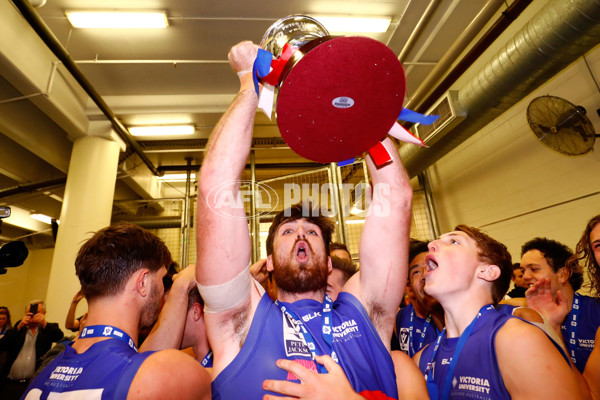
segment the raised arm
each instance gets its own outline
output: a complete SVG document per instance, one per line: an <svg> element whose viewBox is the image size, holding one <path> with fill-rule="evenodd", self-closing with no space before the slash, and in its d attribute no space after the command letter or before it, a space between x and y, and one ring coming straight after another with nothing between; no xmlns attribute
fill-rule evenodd
<svg viewBox="0 0 600 400"><path fill-rule="evenodd" d="M190 265L179 273L173 276L173 284L158 319L149 335L140 347L140 351L153 351L169 349L179 349L181 344L184 330L188 304L188 294L195 284L195 265Z"/></svg>
<svg viewBox="0 0 600 400"><path fill-rule="evenodd" d="M409 179L402 164L396 146L389 137L382 142L394 160L380 167L376 167L370 156L366 158L372 182L372 200L361 235L360 248L360 271L349 280L343 290L353 294L361 301L375 326L384 344L389 347L395 316L403 294L407 276L408 252L412 194Z"/></svg>
<svg viewBox="0 0 600 400"><path fill-rule="evenodd" d="M258 99L254 89L251 70L259 48L250 42L242 42L231 49L228 57L233 70L240 76L241 88L235 99L212 132L200 172L198 197L196 278L200 292L205 302L205 318L207 333L214 355L214 371L216 376L239 352L260 296L251 281L249 269L251 254L251 245L247 220L240 193L240 180L250 151L253 125Z"/></svg>
<svg viewBox="0 0 600 400"><path fill-rule="evenodd" d="M78 304L84 297L80 289L74 296L71 303L66 317L65 324L65 328L70 330L74 332L78 332L80 321L75 318L75 314L76 310Z"/></svg>
<svg viewBox="0 0 600 400"><path fill-rule="evenodd" d="M257 52L257 47L250 42L242 42L232 48L228 56L231 65L235 72L249 71L240 78L241 86L238 94L211 134L200 172L199 185L197 228L197 267L196 280L203 285L217 285L229 281L249 266L251 251L248 226L244 208L236 206L240 203L240 180L250 151L253 125L258 98L254 91L251 71Z"/></svg>

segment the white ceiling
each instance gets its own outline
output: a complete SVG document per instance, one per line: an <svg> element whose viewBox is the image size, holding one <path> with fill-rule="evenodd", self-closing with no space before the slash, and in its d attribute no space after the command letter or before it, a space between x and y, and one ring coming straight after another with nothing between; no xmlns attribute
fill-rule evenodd
<svg viewBox="0 0 600 400"><path fill-rule="evenodd" d="M185 165L189 157L196 166L201 163L205 140L238 89L238 80L226 61L229 47L242 40L259 41L269 26L279 18L293 14L390 17L392 22L387 32L370 36L388 45L402 59L407 77L407 99L411 96L479 12L490 3L496 4L500 12L508 6L502 1L462 0L222 0L50 0L36 11L93 87L125 126L145 124L193 123L197 130L192 140L138 141L155 167ZM65 69L59 65L56 74L51 73L55 58L9 0L0 9L0 192L16 186L65 178L73 140L94 130L96 125L106 125L107 119ZM161 30L89 30L72 28L63 12L76 9L166 9L170 26ZM46 229L47 225L24 222L29 212L35 211L59 218L64 184L54 184L37 190L1 196L0 203L11 206L17 211L14 218L4 220L0 239L7 240ZM254 137L265 139L262 148L257 143L256 164L278 164L279 170L258 167L257 179L298 171L298 163L311 163L297 156L282 143L275 122L257 113ZM126 172L136 165L137 176L151 174L136 156L128 152L123 154L115 200L149 198ZM428 7L433 7L430 19L423 22L421 31L410 41ZM293 168L284 168L288 163L297 163ZM498 17L498 12L486 27Z"/></svg>

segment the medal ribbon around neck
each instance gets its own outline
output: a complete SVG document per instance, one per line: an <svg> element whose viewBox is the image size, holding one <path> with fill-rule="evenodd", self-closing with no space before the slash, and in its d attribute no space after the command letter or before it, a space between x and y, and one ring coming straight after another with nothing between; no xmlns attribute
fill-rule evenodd
<svg viewBox="0 0 600 400"><path fill-rule="evenodd" d="M276 301L275 302L292 325L299 328L298 334L300 333L304 343L310 351L313 361L318 354L316 352L316 343L312 335L306 327L301 318L298 317L296 313L287 307ZM337 362L337 357L332 348L332 306L333 302L329 296L325 293L321 318L322 324L321 334L324 340L331 349L331 357ZM328 372L325 367L315 361L318 372L323 374Z"/></svg>
<svg viewBox="0 0 600 400"><path fill-rule="evenodd" d="M431 325L431 318L432 320L431 314L428 315L421 333L416 351L415 352L413 341L414 320L415 312L414 307L413 307L410 318L409 331L409 356L411 357L422 348L426 335L427 328Z"/></svg>
<svg viewBox="0 0 600 400"><path fill-rule="evenodd" d="M127 344L131 348L137 352L139 352L134 342L128 334L121 330L113 326L107 325L95 325L91 326L88 326L84 328L78 338L83 338L106 337L115 338Z"/></svg>
<svg viewBox="0 0 600 400"><path fill-rule="evenodd" d="M440 344L446 333L446 329L445 327L436 342L430 362L428 364L425 372L427 389L429 394L430 399L448 399L454 370L462 350L479 318L488 311L494 309L493 305L487 305L482 307L475 318L463 332L460 336L454 353L450 362L448 372L446 376L443 388L442 395L438 397L438 389L437 385L434 381L433 374L431 373L431 366L432 366Z"/></svg>
<svg viewBox="0 0 600 400"><path fill-rule="evenodd" d="M572 317L570 323L566 327L568 334L568 340L567 345L571 359L574 365L576 362L577 336L578 328L578 324L580 308L580 294L575 292L572 307Z"/></svg>
<svg viewBox="0 0 600 400"><path fill-rule="evenodd" d="M206 368L208 365L212 365L211 360L213 356L213 352L210 349L203 359L201 363L202 366Z"/></svg>

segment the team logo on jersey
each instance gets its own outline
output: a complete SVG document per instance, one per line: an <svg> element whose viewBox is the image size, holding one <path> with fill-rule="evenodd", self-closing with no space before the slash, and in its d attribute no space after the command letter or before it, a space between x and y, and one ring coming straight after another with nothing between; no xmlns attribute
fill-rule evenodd
<svg viewBox="0 0 600 400"><path fill-rule="evenodd" d="M409 350L409 329L407 328L400 328L400 332L399 339L400 350L404 352L408 352Z"/></svg>
<svg viewBox="0 0 600 400"><path fill-rule="evenodd" d="M282 313L283 319L283 335L285 351L287 357L297 356L312 357L300 331L299 327Z"/></svg>
<svg viewBox="0 0 600 400"><path fill-rule="evenodd" d="M488 399L491 391L491 387L488 379L470 376L459 376L459 381L455 383L456 377L454 377L453 382L453 387L457 390L479 393L485 395L478 397L484 399Z"/></svg>
<svg viewBox="0 0 600 400"><path fill-rule="evenodd" d="M58 364L49 376L49 380L59 381L66 382L72 382L76 380L83 371L83 367L71 367L59 365ZM58 386L55 384L51 383L49 384L53 386Z"/></svg>
<svg viewBox="0 0 600 400"><path fill-rule="evenodd" d="M594 349L595 344L595 340L593 339L578 339L578 343L579 347L589 349L590 351Z"/></svg>
<svg viewBox="0 0 600 400"><path fill-rule="evenodd" d="M351 319L344 321L340 324L332 327L333 334L333 338L339 340L347 341L351 339L357 338L362 336L359 329L358 325L354 319Z"/></svg>

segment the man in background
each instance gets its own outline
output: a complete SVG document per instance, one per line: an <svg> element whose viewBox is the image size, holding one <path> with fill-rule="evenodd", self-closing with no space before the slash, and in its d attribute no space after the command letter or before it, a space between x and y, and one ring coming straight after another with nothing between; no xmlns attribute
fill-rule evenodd
<svg viewBox="0 0 600 400"><path fill-rule="evenodd" d="M514 263L513 266L512 282L514 283L514 288L507 293L507 296L511 298L524 298L526 290L529 286L523 278L524 276L524 268L521 267L520 263Z"/></svg>
<svg viewBox="0 0 600 400"><path fill-rule="evenodd" d="M521 266L525 269L524 280L530 286L543 279L549 280L552 297L556 299L559 292L562 302L566 303L568 313L562 321L549 321L551 325L559 325L566 346L573 363L580 372L584 371L587 361L594 348L596 332L600 326L600 304L594 298L577 293L583 282L583 275L575 266L567 262L573 254L567 246L559 242L545 238L535 238L525 243L522 247ZM544 311L535 304L528 301L528 306L539 311L544 315Z"/></svg>
<svg viewBox="0 0 600 400"><path fill-rule="evenodd" d="M350 259L337 257L338 256L331 256L332 265L332 269L327 278L327 287L326 292L333 301L335 301L346 283L357 271L356 266Z"/></svg>
<svg viewBox="0 0 600 400"><path fill-rule="evenodd" d="M444 326L444 312L438 301L424 292L426 265L425 261L428 253L427 242L411 240L409 251L409 265L407 291L410 302L406 307L400 309L396 317L396 334L398 339L399 349L411 357L422 348L431 342L436 340Z"/></svg>
<svg viewBox="0 0 600 400"><path fill-rule="evenodd" d="M57 342L64 336L57 323L50 323L45 320L46 311L44 302L40 300L33 300L27 305L25 315L21 320L16 323L15 327L7 332L0 343L0 352L7 351L6 362L3 368L2 375L4 383L0 392L0 398L6 400L19 399L27 387L36 370L41 364L41 360L44 355L52 346L52 342Z"/></svg>
<svg viewBox="0 0 600 400"><path fill-rule="evenodd" d="M334 242L329 245L330 256L334 256L352 261L352 257L350 253L350 252L345 244L337 242Z"/></svg>
<svg viewBox="0 0 600 400"><path fill-rule="evenodd" d="M212 371L213 360L212 353L206 332L206 326L204 320L204 301L200 295L197 287L193 287L188 294L188 309L185 323L185 327L181 347L183 349L192 348L194 356L199 363L204 367Z"/></svg>

